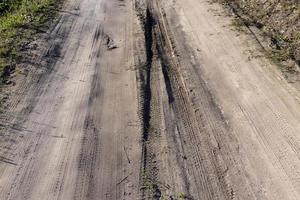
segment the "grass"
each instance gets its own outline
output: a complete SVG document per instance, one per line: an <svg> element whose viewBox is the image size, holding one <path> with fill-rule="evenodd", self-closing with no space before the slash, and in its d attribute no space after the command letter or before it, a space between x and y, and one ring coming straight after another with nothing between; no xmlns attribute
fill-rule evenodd
<svg viewBox="0 0 300 200"><path fill-rule="evenodd" d="M20 1L21 0L1 0L0 3L0 15L2 15L16 7Z"/></svg>
<svg viewBox="0 0 300 200"><path fill-rule="evenodd" d="M181 191L178 195L178 199L180 200L184 200L188 199L188 195L182 192Z"/></svg>
<svg viewBox="0 0 300 200"><path fill-rule="evenodd" d="M15 68L17 62L22 58L21 53L22 49L30 41L34 39L34 35L40 30L45 27L48 21L55 16L60 0L0 0L0 76L1 82L5 82L8 78L11 73Z"/></svg>
<svg viewBox="0 0 300 200"><path fill-rule="evenodd" d="M273 49L268 53L271 58L277 62L283 62L289 60L293 60L300 65L300 4L295 2L294 0L271 0L267 1L259 0L250 0L246 1L240 0L212 0L215 2L221 2L226 5L233 9L237 15L242 17L233 22L233 26L239 27L244 25L249 26L254 26L261 30L265 36L271 39L270 47Z"/></svg>

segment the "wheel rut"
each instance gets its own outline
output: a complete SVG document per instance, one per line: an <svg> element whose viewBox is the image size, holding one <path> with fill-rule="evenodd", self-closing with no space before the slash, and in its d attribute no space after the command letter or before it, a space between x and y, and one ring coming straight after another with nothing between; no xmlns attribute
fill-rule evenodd
<svg viewBox="0 0 300 200"><path fill-rule="evenodd" d="M235 140L226 124L221 112L214 100L202 77L194 77L193 81L198 81L200 86L196 88L190 88L189 83L182 75L181 68L182 64L179 59L182 52L176 48L176 43L169 28L159 1L146 1L144 10L144 17L139 17L143 20L145 40L146 61L139 71L142 104L143 140L143 166L141 171L143 199L153 199L166 198L177 199L183 197L187 199L235 199L235 185L239 179L241 185L248 186L243 169L239 165L239 158L233 158L236 153L235 146L229 147L230 143ZM238 178L232 178L235 169L239 171Z"/></svg>

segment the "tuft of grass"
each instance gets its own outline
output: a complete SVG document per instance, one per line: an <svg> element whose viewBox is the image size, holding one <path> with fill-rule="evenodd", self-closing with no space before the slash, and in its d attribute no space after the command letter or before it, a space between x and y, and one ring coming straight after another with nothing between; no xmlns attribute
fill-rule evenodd
<svg viewBox="0 0 300 200"><path fill-rule="evenodd" d="M3 0L0 4L0 81L5 82L15 68L16 63L21 59L21 50L27 43L33 39L34 35L46 25L48 21L56 15L56 11L59 5L60 0Z"/></svg>
<svg viewBox="0 0 300 200"><path fill-rule="evenodd" d="M180 200L184 200L188 199L188 195L182 192L181 191L178 195L178 199Z"/></svg>

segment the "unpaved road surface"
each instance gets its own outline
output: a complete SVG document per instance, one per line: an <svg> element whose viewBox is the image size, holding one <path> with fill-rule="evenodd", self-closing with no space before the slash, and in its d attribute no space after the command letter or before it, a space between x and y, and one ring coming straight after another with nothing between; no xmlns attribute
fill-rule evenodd
<svg viewBox="0 0 300 200"><path fill-rule="evenodd" d="M141 156L139 122L137 114L137 90L132 51L133 25L134 13L132 1L117 1L88 0L84 1L73 1L67 2L66 9L51 32L49 48L45 50L46 57L51 57L48 65L41 61L48 69L29 90L18 106L20 112L13 121L16 125L9 128L6 134L10 141L3 143L1 154L4 160L1 164L1 180L0 199L34 199L38 200L55 199L138 199L139 179L140 161ZM37 62L44 59L37 57ZM18 123L21 117L23 124Z"/></svg>
<svg viewBox="0 0 300 200"><path fill-rule="evenodd" d="M209 200L222 199L300 199L300 134L300 92L284 79L279 70L263 57L252 54L258 50L252 35L231 30L231 18L224 14L221 7L203 0L69 0L51 29L39 41L39 49L27 65L27 76L20 78L12 90L7 111L1 114L0 171L0 199L22 200L117 199L205 199Z"/></svg>

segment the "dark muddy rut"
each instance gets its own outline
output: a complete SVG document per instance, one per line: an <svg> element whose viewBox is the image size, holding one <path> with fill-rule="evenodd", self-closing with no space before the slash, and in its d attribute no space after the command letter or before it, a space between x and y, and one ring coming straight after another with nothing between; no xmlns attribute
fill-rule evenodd
<svg viewBox="0 0 300 200"><path fill-rule="evenodd" d="M229 176L229 168L234 166L235 169L230 170L237 170L235 164L240 161L233 156L236 152L234 148L228 145L235 142L231 137L226 127L220 111L214 102L209 91L201 77L194 77L199 84L197 88L189 89L186 86L180 73L180 62L178 58L181 52L176 49L175 44L163 13L156 1L147 4L145 22L145 38L147 57L146 69L142 71L143 75L142 78L144 105L143 109L144 137L143 159L144 165L142 172L143 180L143 191L144 197L158 199L162 197L175 198L183 197L187 199L230 199L234 198L234 190ZM241 184L247 184L246 178L242 175L238 178ZM195 99L195 92L200 92L200 99ZM188 64L193 67L191 63ZM224 148L226 151L222 152Z"/></svg>

